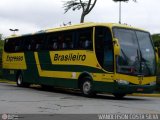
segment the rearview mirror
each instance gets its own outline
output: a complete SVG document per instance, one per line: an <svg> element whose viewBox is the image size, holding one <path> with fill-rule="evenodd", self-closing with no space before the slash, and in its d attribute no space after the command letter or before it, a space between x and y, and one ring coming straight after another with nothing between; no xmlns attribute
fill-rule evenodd
<svg viewBox="0 0 160 120"><path fill-rule="evenodd" d="M117 38L114 38L113 41L114 50L114 54L118 56L120 55L120 46Z"/></svg>

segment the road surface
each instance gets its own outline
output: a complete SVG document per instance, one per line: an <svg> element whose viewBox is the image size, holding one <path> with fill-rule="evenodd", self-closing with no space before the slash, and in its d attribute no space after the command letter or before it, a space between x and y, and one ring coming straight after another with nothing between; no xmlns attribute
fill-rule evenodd
<svg viewBox="0 0 160 120"><path fill-rule="evenodd" d="M19 114L73 114L92 114L113 113L151 113L155 114L160 113L160 98L156 97L146 97L130 96L126 96L124 99L120 100L115 100L114 96L108 95L99 95L93 98L87 98L80 95L80 93L58 89L46 91L39 88L31 87L33 88L24 88L18 87L14 84L0 83L0 114L6 113Z"/></svg>

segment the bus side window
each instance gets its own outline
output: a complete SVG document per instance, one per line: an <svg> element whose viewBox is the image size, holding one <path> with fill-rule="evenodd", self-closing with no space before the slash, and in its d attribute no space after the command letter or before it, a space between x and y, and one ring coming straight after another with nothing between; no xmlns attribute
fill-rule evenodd
<svg viewBox="0 0 160 120"><path fill-rule="evenodd" d="M58 49L58 44L55 40L52 45L52 47L54 50Z"/></svg>
<svg viewBox="0 0 160 120"><path fill-rule="evenodd" d="M31 49L31 41L27 39L25 39L24 42L24 50L26 51L30 51Z"/></svg>
<svg viewBox="0 0 160 120"><path fill-rule="evenodd" d="M47 37L47 49L50 50L57 50L58 48L58 38L57 33L50 33L52 34L48 34Z"/></svg>
<svg viewBox="0 0 160 120"><path fill-rule="evenodd" d="M13 52L14 48L13 49L14 45L14 40L12 39L6 39L5 42L4 50L7 52Z"/></svg>
<svg viewBox="0 0 160 120"><path fill-rule="evenodd" d="M33 51L37 50L36 49L36 43L34 38L31 38L31 44L29 44L28 49L28 50Z"/></svg>
<svg viewBox="0 0 160 120"><path fill-rule="evenodd" d="M36 43L36 50L39 51L39 50L43 50L43 44L39 43Z"/></svg>
<svg viewBox="0 0 160 120"><path fill-rule="evenodd" d="M67 44L64 42L62 42L62 49L67 49Z"/></svg>
<svg viewBox="0 0 160 120"><path fill-rule="evenodd" d="M64 40L62 45L63 49L73 49L74 45L72 44L74 43L73 40L73 32L71 31L65 33L64 31Z"/></svg>
<svg viewBox="0 0 160 120"><path fill-rule="evenodd" d="M31 47L32 42L31 37L26 37L24 38L23 39L23 50L26 51L31 51L32 48Z"/></svg>
<svg viewBox="0 0 160 120"><path fill-rule="evenodd" d="M22 50L21 44L22 40L18 39L20 40L15 39L14 43L15 41L14 46L14 51L17 52L21 52Z"/></svg>
<svg viewBox="0 0 160 120"><path fill-rule="evenodd" d="M82 29L78 30L78 43L77 41L78 44L77 45L78 49L91 50L93 50L92 37L92 28L88 28L86 29Z"/></svg>
<svg viewBox="0 0 160 120"><path fill-rule="evenodd" d="M16 38L11 38L13 39L9 39L5 40L5 45L4 50L7 52L12 52L10 53L15 52L20 52L22 50L21 47L22 49L21 44L21 40L20 40Z"/></svg>
<svg viewBox="0 0 160 120"><path fill-rule="evenodd" d="M45 36L43 35L37 35L35 39L35 50L38 51L45 50Z"/></svg>
<svg viewBox="0 0 160 120"><path fill-rule="evenodd" d="M66 44L64 40L64 33L60 32L58 35L58 40L57 38L58 44L59 47L57 48L60 50L62 50L66 48Z"/></svg>
<svg viewBox="0 0 160 120"><path fill-rule="evenodd" d="M32 43L28 44L27 49L29 52L31 49L31 44Z"/></svg>

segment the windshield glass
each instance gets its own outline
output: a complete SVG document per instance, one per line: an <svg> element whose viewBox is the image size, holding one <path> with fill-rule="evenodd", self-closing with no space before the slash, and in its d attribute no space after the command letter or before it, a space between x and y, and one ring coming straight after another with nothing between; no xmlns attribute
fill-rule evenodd
<svg viewBox="0 0 160 120"><path fill-rule="evenodd" d="M136 30L126 29L119 28L115 28L113 29L114 33L114 37L117 38L118 38L120 45L121 49L120 54L121 55L117 57L117 72L122 73L135 75L139 75L150 76L155 75L155 56L153 47L151 41L149 33Z"/></svg>

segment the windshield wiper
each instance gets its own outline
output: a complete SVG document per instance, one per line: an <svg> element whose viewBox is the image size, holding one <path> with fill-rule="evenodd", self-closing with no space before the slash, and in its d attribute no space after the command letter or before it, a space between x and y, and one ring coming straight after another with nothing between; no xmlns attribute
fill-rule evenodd
<svg viewBox="0 0 160 120"><path fill-rule="evenodd" d="M129 61L129 59L123 50L122 48L121 51L125 59L126 64L129 65L128 59Z"/></svg>
<svg viewBox="0 0 160 120"><path fill-rule="evenodd" d="M141 71L142 74L142 63L144 63L144 64L147 69L150 75L151 73L151 71L149 67L146 62L148 61L144 58L143 58L141 50L139 50L140 52L140 59L141 57L140 61Z"/></svg>

